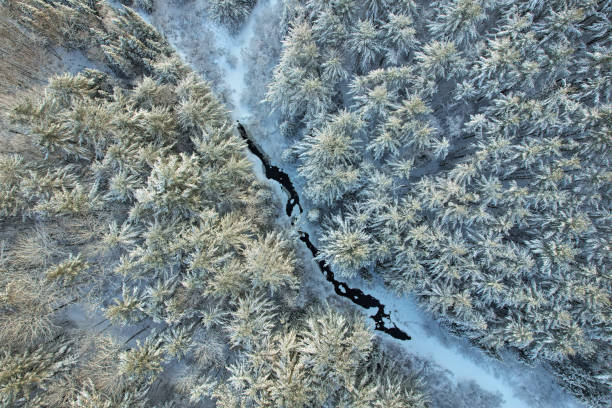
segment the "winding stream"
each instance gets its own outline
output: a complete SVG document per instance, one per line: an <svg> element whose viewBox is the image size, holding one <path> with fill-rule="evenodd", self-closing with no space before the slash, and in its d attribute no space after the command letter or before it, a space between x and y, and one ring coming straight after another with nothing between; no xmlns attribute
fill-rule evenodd
<svg viewBox="0 0 612 408"><path fill-rule="evenodd" d="M385 307L378 299L371 295L364 293L363 290L351 288L344 282L339 281L334 278L334 273L324 260L317 260L319 268L329 282L333 284L335 293L340 296L348 298L354 303L366 309L377 308L376 314L369 316L375 321L375 330L382 331L399 340L409 340L412 338L390 321L390 314L385 312ZM265 169L265 176L269 179L274 180L281 184L289 194L289 198L286 204L286 214L290 217L296 204L302 214L303 210L297 192L288 175L276 166L270 164L269 160L264 155L249 136L244 126L239 122L237 122L237 129L241 137L246 141L249 151L260 159ZM300 231L300 239L307 247L316 259L319 251L310 240L308 233Z"/></svg>
<svg viewBox="0 0 612 408"><path fill-rule="evenodd" d="M286 213L290 218L294 208L297 204L301 214L303 211L299 201L299 196L288 175L276 166L270 164L269 161L258 148L253 141L249 138L245 128L238 120L237 122L237 128L242 138L246 141L248 149L261 160L265 170L265 174L266 178L274 180L283 186L289 194L289 199L286 204Z"/></svg>

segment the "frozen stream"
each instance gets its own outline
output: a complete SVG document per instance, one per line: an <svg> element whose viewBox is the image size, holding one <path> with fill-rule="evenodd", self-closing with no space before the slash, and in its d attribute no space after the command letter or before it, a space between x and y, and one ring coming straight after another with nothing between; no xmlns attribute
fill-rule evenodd
<svg viewBox="0 0 612 408"><path fill-rule="evenodd" d="M550 408L561 408L580 407L579 403L556 385L551 376L542 366L531 367L523 363L512 353L504 353L502 362L491 358L464 340L451 335L411 299L397 297L385 288L379 279L369 283L355 278L347 283L352 287L361 288L380 300L392 314L395 325L413 338L409 341L396 340L384 335L383 341L393 343L407 353L418 356L434 363L455 383L472 381L486 391L500 394L503 400L500 406L511 408L531 407ZM227 30L206 20L205 13L193 13L192 8L203 3L198 0L179 6L161 6L154 16L146 19L168 35L168 39L177 50L196 70L205 71L210 70L209 66L201 66L203 59L193 58L201 41L206 41L208 46L212 45L224 53L224 58L214 55L218 59L214 62L221 73L220 77L228 91L227 96L234 106L233 119L247 124L253 114L244 102L250 90L245 78L248 68L248 60L242 53L243 48L249 46L256 32L256 23L266 10L279 5L280 0L260 0L240 32L233 36L228 34ZM277 165L282 162L278 156L279 148L287 143L283 140L269 141L258 144L265 149L265 153ZM318 230L315 225L306 230L312 237L316 237ZM295 169L284 169L291 178L295 175ZM206 39L198 38L198 33L206 33ZM268 129L270 134L279 135L275 129ZM365 314L370 315L371 311L361 309ZM265 178L263 172L257 171L260 177ZM296 183L296 188L300 194L300 185ZM492 406L475 404L474 407ZM277 192L284 195L278 187Z"/></svg>

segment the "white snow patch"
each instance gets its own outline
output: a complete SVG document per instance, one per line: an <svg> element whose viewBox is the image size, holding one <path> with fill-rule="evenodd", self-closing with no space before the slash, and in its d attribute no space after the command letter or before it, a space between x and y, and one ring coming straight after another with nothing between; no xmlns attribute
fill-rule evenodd
<svg viewBox="0 0 612 408"><path fill-rule="evenodd" d="M216 44L220 49L225 51L227 56L224 61L218 61L219 65L223 69L224 73L225 82L231 92L232 101L235 109L232 115L235 120L246 121L252 116L250 112L243 102L245 91L247 91L248 85L245 81L245 77L248 70L243 53L244 47L248 47L255 34L256 21L258 20L258 16L267 9L277 5L278 0L260 0L253 9L247 21L235 35L230 34L227 28L209 21L209 26L215 37Z"/></svg>

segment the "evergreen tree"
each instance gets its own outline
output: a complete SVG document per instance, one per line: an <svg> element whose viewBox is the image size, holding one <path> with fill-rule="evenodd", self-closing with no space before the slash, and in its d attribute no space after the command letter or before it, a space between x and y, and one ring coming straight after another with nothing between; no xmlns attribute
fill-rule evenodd
<svg viewBox="0 0 612 408"><path fill-rule="evenodd" d="M271 294L285 287L294 288L298 287L298 280L295 275L296 263L295 256L289 242L280 235L268 235L264 238L260 238L245 248L244 254L246 266L245 268L255 289L269 289Z"/></svg>
<svg viewBox="0 0 612 408"><path fill-rule="evenodd" d="M327 202L332 202L338 199L342 194L355 186L358 180L359 172L355 165L355 161L359 158L357 149L358 141L352 136L356 133L361 131L363 123L356 115L346 112L341 112L333 117L324 129L318 131L314 134L308 136L301 142L295 146L303 165L298 168L299 174L310 180L315 180L319 183L311 183L305 192L316 201Z"/></svg>
<svg viewBox="0 0 612 408"><path fill-rule="evenodd" d="M368 266L372 260L374 243L371 237L357 226L351 224L340 217L335 217L326 229L326 235L321 238L322 245L320 249L319 259L324 260L329 264L334 271L345 277L352 277L356 275L359 269Z"/></svg>
<svg viewBox="0 0 612 408"><path fill-rule="evenodd" d="M130 293L129 289L123 284L122 293L122 300L115 299L115 305L108 307L105 313L108 318L112 321L123 324L140 320L144 317L141 310L144 306L144 302L139 293L137 287L134 287Z"/></svg>
<svg viewBox="0 0 612 408"><path fill-rule="evenodd" d="M386 59L390 65L396 65L412 50L418 47L419 42L416 37L416 31L413 26L413 21L408 15L402 14L392 14L388 16L389 21L381 27L384 33L382 37L386 49Z"/></svg>
<svg viewBox="0 0 612 408"><path fill-rule="evenodd" d="M433 7L439 7L443 11L437 15L436 20L429 25L429 29L434 36L454 41L458 44L468 45L478 36L477 25L484 20L487 16L485 11L488 6L488 0L450 0L452 1L438 2Z"/></svg>
<svg viewBox="0 0 612 408"><path fill-rule="evenodd" d="M392 2L392 0L364 0L364 8L366 9L368 17L372 19L375 19L381 16L383 13L389 6Z"/></svg>
<svg viewBox="0 0 612 408"><path fill-rule="evenodd" d="M37 391L44 389L46 383L54 376L67 371L75 361L69 354L69 345L64 345L60 347L40 347L20 353L11 353L4 350L0 358L0 402L6 406L15 406L25 399L26 401L31 399Z"/></svg>
<svg viewBox="0 0 612 408"><path fill-rule="evenodd" d="M136 190L135 196L139 203L151 209L158 214L167 214L176 215L196 213L199 208L201 200L202 186L197 184L201 176L201 168L196 155L189 156L183 154L170 156L164 159L159 159L154 164L145 189Z"/></svg>
<svg viewBox="0 0 612 408"><path fill-rule="evenodd" d="M243 22L249 15L256 2L255 0L208 0L208 10L212 19L218 22L226 25L233 30L237 30Z"/></svg>
<svg viewBox="0 0 612 408"><path fill-rule="evenodd" d="M440 78L447 79L451 77L460 75L463 69L465 63L455 45L453 41L433 41L424 45L421 51L416 53L415 57L418 62L423 75L427 76L431 75L435 78Z"/></svg>
<svg viewBox="0 0 612 408"><path fill-rule="evenodd" d="M270 334L274 326L273 322L275 318L274 307L273 303L263 297L252 294L248 294L234 302L235 310L231 311L229 323L226 328L229 334L230 342L233 348L240 346L248 350L256 348L257 340Z"/></svg>
<svg viewBox="0 0 612 408"><path fill-rule="evenodd" d="M70 282L76 277L85 272L89 267L88 263L81 258L81 254L79 254L75 257L71 256L68 259L53 267L49 269L46 273L46 278L49 280L62 280L65 282Z"/></svg>
<svg viewBox="0 0 612 408"><path fill-rule="evenodd" d="M355 316L346 316L330 310L313 312L306 320L305 324L307 328L300 349L303 354L304 364L317 376L322 379L326 378L332 380L331 387L336 383L345 384L355 377L356 372L361 364L367 359L372 349L372 335L362 318Z"/></svg>
<svg viewBox="0 0 612 408"><path fill-rule="evenodd" d="M160 339L153 339L151 336L146 338L143 342L137 341L136 347L119 354L119 374L126 377L128 380L148 384L152 383L156 377L163 369L162 365L163 359L163 350Z"/></svg>
<svg viewBox="0 0 612 408"><path fill-rule="evenodd" d="M369 68L373 67L376 62L378 57L382 50L382 46L381 42L380 33L371 21L367 20L359 21L351 34L347 44L352 54L355 55L356 60L356 64L359 68L359 72L366 72Z"/></svg>

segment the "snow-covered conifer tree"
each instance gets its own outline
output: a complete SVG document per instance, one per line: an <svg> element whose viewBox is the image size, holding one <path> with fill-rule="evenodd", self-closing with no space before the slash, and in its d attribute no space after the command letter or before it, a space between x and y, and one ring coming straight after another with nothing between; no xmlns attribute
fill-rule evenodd
<svg viewBox="0 0 612 408"><path fill-rule="evenodd" d="M391 65L398 64L403 57L407 56L407 54L418 46L419 42L416 37L416 31L413 26L413 21L408 15L400 14L391 14L388 18L388 22L381 27L383 31L382 40L385 45L387 63Z"/></svg>
<svg viewBox="0 0 612 408"><path fill-rule="evenodd" d="M298 170L301 175L312 180L320 180L320 182L311 184L306 192L314 199L323 202L332 202L338 199L342 194L355 186L359 176L359 170L354 164L359 158L357 148L358 142L353 136L362 130L363 122L354 114L347 112L342 112L332 117L324 129L317 130L315 134L308 136L295 147L303 163Z"/></svg>
<svg viewBox="0 0 612 408"><path fill-rule="evenodd" d="M429 29L434 36L440 38L454 41L458 44L464 45L468 45L474 41L478 34L477 25L487 17L486 10L488 6L489 0L449 0L451 1L436 2L431 6L441 9L441 11L433 22L429 24Z"/></svg>
<svg viewBox="0 0 612 408"><path fill-rule="evenodd" d="M451 77L460 75L463 69L465 63L455 45L453 41L433 41L424 45L421 51L416 53L415 57L418 62L423 75L431 75L437 78L447 79Z"/></svg>
<svg viewBox="0 0 612 408"><path fill-rule="evenodd" d="M119 354L119 373L132 381L152 384L158 374L163 370L162 365L164 360L162 343L161 339L150 336L143 341L137 340L136 347L129 350L124 351Z"/></svg>
<svg viewBox="0 0 612 408"><path fill-rule="evenodd" d="M289 243L281 235L268 235L264 238L261 238L253 242L245 249L244 254L246 261L246 270L249 275L255 289L268 289L273 294L282 288L287 287L291 288L296 287L298 281L295 275L296 260Z"/></svg>
<svg viewBox="0 0 612 408"><path fill-rule="evenodd" d="M389 6L393 1L391 0L364 0L363 5L366 11L368 18L373 20L379 18Z"/></svg>
<svg viewBox="0 0 612 408"><path fill-rule="evenodd" d="M320 251L319 258L326 261L332 268L342 276L349 277L355 276L360 269L369 266L374 255L373 251L374 247L374 243L372 237L360 230L359 226L353 225L339 217L335 217L326 229L326 233L321 239L322 244Z"/></svg>
<svg viewBox="0 0 612 408"><path fill-rule="evenodd" d="M231 311L229 322L226 328L229 336L232 347L241 347L250 350L257 346L257 340L269 334L274 326L273 322L275 318L276 314L274 313L275 307L273 303L262 296L258 296L255 294L249 294L244 297L236 300L235 305L235 310Z"/></svg>
<svg viewBox="0 0 612 408"><path fill-rule="evenodd" d="M233 30L238 30L243 21L248 17L253 7L255 6L256 0L207 0L207 4L210 15L214 20L226 25Z"/></svg>
<svg viewBox="0 0 612 408"><path fill-rule="evenodd" d="M122 289L122 300L115 299L115 304L107 308L105 315L111 320L115 322L125 324L127 323L141 320L144 316L141 310L144 305L144 303L138 288L134 287L131 292L128 287L124 285Z"/></svg>
<svg viewBox="0 0 612 408"><path fill-rule="evenodd" d="M354 55L356 62L356 66L359 67L359 72L366 72L376 64L382 50L381 33L371 21L367 20L363 20L358 22L353 30L347 43L352 55Z"/></svg>

